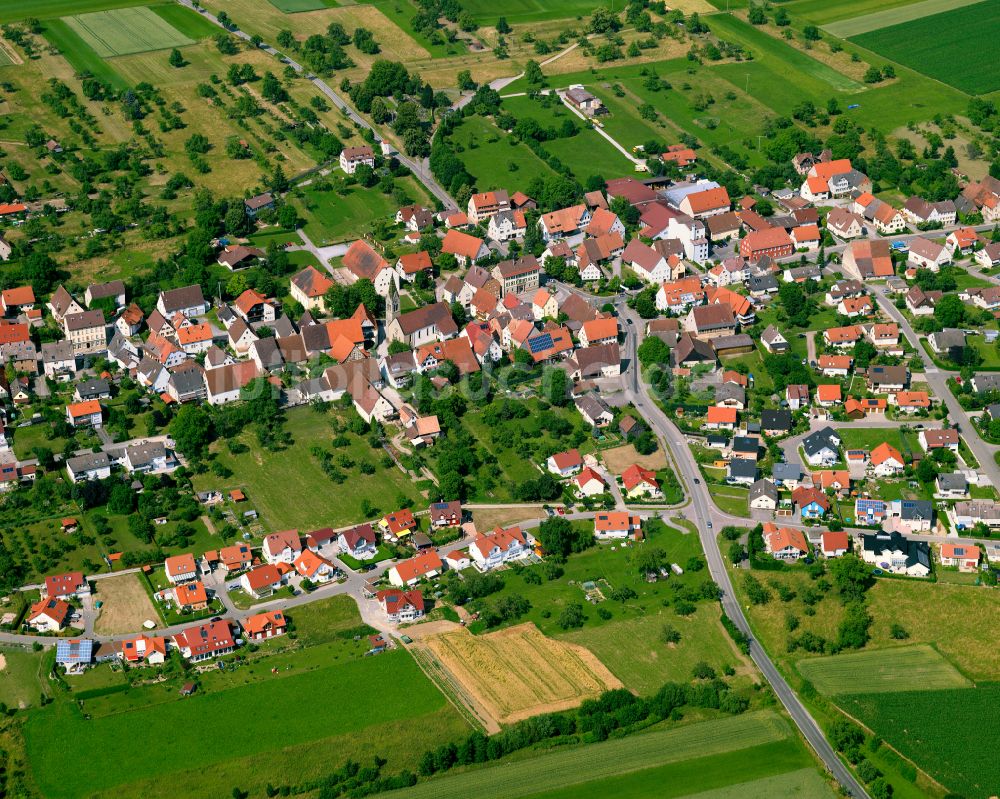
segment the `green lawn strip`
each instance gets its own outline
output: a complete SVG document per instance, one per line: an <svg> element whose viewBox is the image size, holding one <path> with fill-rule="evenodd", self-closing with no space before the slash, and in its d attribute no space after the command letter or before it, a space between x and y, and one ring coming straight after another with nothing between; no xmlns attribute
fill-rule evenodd
<svg viewBox="0 0 1000 799"><path fill-rule="evenodd" d="M739 716L663 729L587 746L569 748L531 759L478 769L429 781L399 793L400 799L463 799L472 795L479 799L514 799L524 797L560 796L568 788L577 788L572 796L618 795L617 791L588 790L590 784L629 775L643 779L648 797L651 783L641 776L649 773L651 764L659 766L698 759L709 760L709 756L742 751L743 757L737 758L746 765L762 759L748 756L750 749L769 743L791 744L791 751L800 750L792 767L804 766L802 750L789 739L790 729L782 718L768 710ZM691 774L705 774L706 768L702 765ZM661 787L669 784L657 778L655 784ZM689 793L694 785L688 781L684 790Z"/></svg>
<svg viewBox="0 0 1000 799"><path fill-rule="evenodd" d="M843 427L837 431L843 440L843 449L872 449L883 443L888 443L898 450L903 451L902 435L898 427L877 428Z"/></svg>
<svg viewBox="0 0 1000 799"><path fill-rule="evenodd" d="M113 68L110 63L97 55L88 45L67 23L60 19L49 19L44 24L43 36L51 44L56 47L77 73L90 75L109 84L118 89L126 89L128 84Z"/></svg>
<svg viewBox="0 0 1000 799"><path fill-rule="evenodd" d="M506 0L501 7L489 0L465 0L462 5L463 10L469 12L481 24L495 26L498 16L502 15L512 24L564 19L568 20L592 14L597 7L609 7L609 0L555 0L551 3L547 0Z"/></svg>
<svg viewBox="0 0 1000 799"><path fill-rule="evenodd" d="M1000 56L1000 0L985 1L854 36L851 41L883 56L971 94L983 94L1000 89L1000 71L982 67L985 62L995 63Z"/></svg>
<svg viewBox="0 0 1000 799"><path fill-rule="evenodd" d="M399 498L409 499L418 507L425 507L427 501L407 475L394 466L385 469L380 463L385 450L372 448L368 441L348 431L344 433L350 442L347 447L332 449L333 430L329 423L333 417L310 408L298 408L288 412L284 429L290 433L294 442L290 447L276 451L263 451L252 434L244 433L239 439L249 447L249 452L233 455L224 446L218 449L218 459L233 472L231 477L219 478L207 473L194 477L196 490L242 488L269 529L297 528L303 531L329 526L336 527L363 520L360 504L367 499L384 513L399 509ZM348 478L339 485L326 476L317 460L308 452L314 444L333 451L335 462L341 454L349 457L357 464L352 468L341 468ZM372 475L362 474L356 465L363 461L374 464L376 468Z"/></svg>
<svg viewBox="0 0 1000 799"><path fill-rule="evenodd" d="M837 694L878 693L911 689L930 690L972 687L972 683L967 679L947 660L930 646L921 644L910 646L848 653L824 657L803 659L796 664L797 670L823 694Z"/></svg>
<svg viewBox="0 0 1000 799"><path fill-rule="evenodd" d="M364 561L359 560L349 555L343 554L338 554L337 559L353 570L358 571L363 570L366 566L370 566L391 558L393 554L381 545L377 548L375 557Z"/></svg>
<svg viewBox="0 0 1000 799"><path fill-rule="evenodd" d="M186 768L203 767L238 756L295 745L324 736L363 731L368 726L402 718L412 718L441 709L445 700L405 651L398 651L279 679L255 683L114 716L86 721L74 706L64 701L31 713L25 727L26 747L34 775L45 795L58 799L75 797L126 783L152 774L166 776L181 765ZM202 735L171 734L150 747L148 733L153 727L180 731L201 728L206 719L217 719L208 747ZM351 685L378 685L379 701L373 701L368 691L342 690ZM68 762L64 752L71 745L80 758ZM116 768L108 770L105 757L113 750Z"/></svg>
<svg viewBox="0 0 1000 799"><path fill-rule="evenodd" d="M966 796L985 796L993 794L1000 781L1000 763L997 759L993 737L987 733L993 722L992 710L1000 700L1000 686L991 685L972 689L913 691L843 696L836 701L850 714L872 729L876 734L950 790Z"/></svg>
<svg viewBox="0 0 1000 799"><path fill-rule="evenodd" d="M212 38L219 32L219 28L198 13L183 6L175 4L149 6L151 10L177 31L183 35L193 40Z"/></svg>
<svg viewBox="0 0 1000 799"><path fill-rule="evenodd" d="M48 19L69 14L76 14L120 8L148 5L148 0L6 0L0 7L0 23L14 22L28 18Z"/></svg>
<svg viewBox="0 0 1000 799"><path fill-rule="evenodd" d="M7 664L0 673L0 701L11 708L27 707L38 703L44 680L45 670L43 653L30 652L20 649L11 648L0 650Z"/></svg>
<svg viewBox="0 0 1000 799"><path fill-rule="evenodd" d="M687 680L695 664L701 661L707 662L720 674L726 666L736 667L741 659L721 625L718 605L702 604L691 616L679 616L671 610L652 611L646 616L620 620L613 623L558 635L560 639L585 646L622 681L625 687L642 695L651 695L666 682ZM664 627L669 625L680 633L680 641L675 644L663 644L660 636Z"/></svg>
<svg viewBox="0 0 1000 799"><path fill-rule="evenodd" d="M872 6L869 0L861 0L868 5L877 9L872 13L842 18L838 21L823 25L823 30L841 38L848 38L880 29L893 26L943 12L982 2L982 0L924 0L920 2L904 0L905 4L895 5L898 0L888 0ZM796 3L795 9L797 13L802 14L804 9ZM850 3L837 3L838 11ZM816 0L808 0L802 6L808 5ZM831 4L826 3L825 7L829 9Z"/></svg>
<svg viewBox="0 0 1000 799"><path fill-rule="evenodd" d="M742 516L746 515L748 507L748 489L727 486L709 485L709 492L720 510L731 515Z"/></svg>
<svg viewBox="0 0 1000 799"><path fill-rule="evenodd" d="M505 187L512 184L527 185L534 177L550 177L554 172L525 145L498 128L488 119L481 117L469 117L453 133L451 139L463 149L457 154L467 169L476 179L476 187L482 191Z"/></svg>

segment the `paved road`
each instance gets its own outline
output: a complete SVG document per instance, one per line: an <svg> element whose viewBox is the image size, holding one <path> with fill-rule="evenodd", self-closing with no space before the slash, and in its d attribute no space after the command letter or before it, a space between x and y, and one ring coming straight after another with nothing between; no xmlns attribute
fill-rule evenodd
<svg viewBox="0 0 1000 799"><path fill-rule="evenodd" d="M377 130L362 117L339 95L324 81L310 72L302 65L267 44L262 44L259 49L272 55L282 58L284 62L298 73L306 75L308 80L338 108L345 112L350 120L362 127L371 130L374 134L376 143L380 143L382 139ZM431 173L427 159L418 160L398 152L395 157L412 171L421 183L447 208L457 208L457 203L436 180ZM203 9L195 8L191 0L177 0L178 3L195 11L212 23L228 31L235 36L249 42L252 37L242 30L232 30L220 24L216 16Z"/></svg>

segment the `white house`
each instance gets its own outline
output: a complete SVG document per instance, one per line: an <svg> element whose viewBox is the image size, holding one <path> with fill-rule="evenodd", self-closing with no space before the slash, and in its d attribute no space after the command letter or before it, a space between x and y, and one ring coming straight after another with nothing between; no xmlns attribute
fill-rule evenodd
<svg viewBox="0 0 1000 799"><path fill-rule="evenodd" d="M530 534L517 527L506 529L498 526L491 534L481 535L475 539L469 548L469 554L474 565L481 571L486 571L513 560L521 558L531 553L534 539Z"/></svg>

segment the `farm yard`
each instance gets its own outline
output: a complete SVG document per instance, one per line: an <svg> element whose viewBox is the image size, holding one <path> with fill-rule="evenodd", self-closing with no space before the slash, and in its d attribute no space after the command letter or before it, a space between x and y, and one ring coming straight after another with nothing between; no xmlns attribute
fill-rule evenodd
<svg viewBox="0 0 1000 799"><path fill-rule="evenodd" d="M971 94L985 94L1000 89L1000 70L983 66L995 62L1000 56L1000 0L984 0L973 4L870 31L851 37L850 41L876 53Z"/></svg>
<svg viewBox="0 0 1000 799"><path fill-rule="evenodd" d="M433 655L455 679L462 695L468 695L473 704L483 707L495 722L506 724L535 715L569 708L621 684L592 653L583 648L547 638L531 623L475 637L467 630L461 629L426 638L423 642Z"/></svg>
<svg viewBox="0 0 1000 799"><path fill-rule="evenodd" d="M811 766L810 758L785 721L772 712L766 711L741 716L669 727L585 747L566 747L548 754L426 781L402 793L408 799L463 799L474 794L479 799L516 799L529 796L536 799L568 799L572 797L605 795L633 799L651 796L678 797L761 779ZM814 798L834 796L822 780L811 780Z"/></svg>
<svg viewBox="0 0 1000 799"><path fill-rule="evenodd" d="M799 672L821 692L827 695L894 692L914 689L923 690L938 690L971 687L971 683L934 649L926 644L904 647L858 652L801 660L797 665Z"/></svg>
<svg viewBox="0 0 1000 799"><path fill-rule="evenodd" d="M147 620L157 621L159 614L139 580L136 574L125 574L115 577L102 579L95 582L96 588L94 599L102 603L99 616L95 624L95 633L109 635L134 632L142 628Z"/></svg>
<svg viewBox="0 0 1000 799"><path fill-rule="evenodd" d="M140 7L84 14L65 18L65 22L103 59L120 55L179 47L195 43L149 9Z"/></svg>

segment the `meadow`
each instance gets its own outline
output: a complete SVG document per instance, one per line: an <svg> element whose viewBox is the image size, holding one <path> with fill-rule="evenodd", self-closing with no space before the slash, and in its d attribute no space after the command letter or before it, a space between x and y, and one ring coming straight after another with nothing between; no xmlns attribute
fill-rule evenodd
<svg viewBox="0 0 1000 799"><path fill-rule="evenodd" d="M307 530L325 526L337 526L363 521L362 502L368 500L383 513L398 509L399 499L406 498L421 506L427 501L412 481L395 466L381 467L382 449L372 450L367 440L346 431L349 445L333 451L335 460L343 454L357 463L368 461L376 466L375 473L368 475L361 473L357 466L342 469L348 476L347 481L339 485L326 476L319 463L309 452L311 446L318 445L329 449L334 433L331 423L334 414L325 415L311 408L299 408L288 412L285 427L295 442L289 447L275 451L262 450L251 433L242 434L239 440L248 446L248 451L233 456L225 446L216 445L218 460L233 472L231 477L219 478L207 473L194 478L195 490L242 488L261 515L264 523L269 529L297 528Z"/></svg>
<svg viewBox="0 0 1000 799"><path fill-rule="evenodd" d="M848 713L857 718L903 755L913 760L932 777L960 796L994 796L1000 786L1000 767L992 737L988 732L993 722L993 710L1000 701L1000 686L993 685L972 689L913 691L841 697L837 700Z"/></svg>
<svg viewBox="0 0 1000 799"><path fill-rule="evenodd" d="M193 44L194 42L169 25L164 19L147 8L129 8L78 15L63 19L99 57L104 58L134 53L166 49Z"/></svg>
<svg viewBox="0 0 1000 799"><path fill-rule="evenodd" d="M932 690L971 687L972 683L964 677L951 664L929 645L916 645L888 649L854 652L825 657L805 659L798 662L797 667L801 675L808 680L823 694L859 694L907 691L917 687L921 690Z"/></svg>
<svg viewBox="0 0 1000 799"><path fill-rule="evenodd" d="M291 746L327 736L361 731L370 726L406 718L412 719L440 710L446 700L422 674L408 653L396 650L380 656L211 693L198 694L186 700L87 721L70 702L60 702L30 714L25 727L26 745L36 780L46 795L56 799L76 797L151 775L167 776L182 764L186 768L205 767L230 758ZM202 734L163 736L154 748L149 745L148 730L204 730L204 719L229 720L212 726L210 747ZM379 702L372 702L366 691L342 691L342 685L379 685ZM106 768L106 753L115 752L116 769ZM65 752L71 748L77 755L67 761Z"/></svg>
<svg viewBox="0 0 1000 799"><path fill-rule="evenodd" d="M585 796L643 797L648 796L680 796L808 766L809 758L782 717L767 711L667 728L582 747L568 747L549 754L492 767L481 768L426 781L398 794L403 799L463 799L474 794L479 799L516 799L523 797L554 799Z"/></svg>
<svg viewBox="0 0 1000 799"><path fill-rule="evenodd" d="M335 0L269 0L272 6L287 14L318 10L339 5Z"/></svg>
<svg viewBox="0 0 1000 799"><path fill-rule="evenodd" d="M538 0L510 0L501 6L487 0L465 0L461 7L470 13L480 24L493 26L501 14L512 24L578 18L592 14L596 7L609 7L608 0Z"/></svg>
<svg viewBox="0 0 1000 799"><path fill-rule="evenodd" d="M0 23L8 23L30 18L46 19L73 14L147 5L146 0L8 0L0 5Z"/></svg>
<svg viewBox="0 0 1000 799"><path fill-rule="evenodd" d="M871 31L852 37L851 41L876 53L971 94L984 94L1000 89L1000 70L986 66L1000 60L1000 0L986 0L978 3Z"/></svg>
<svg viewBox="0 0 1000 799"><path fill-rule="evenodd" d="M536 177L547 177L553 174L551 169L525 145L498 128L488 119L481 117L466 118L452 133L451 140L461 148L457 155L475 179L477 190L484 191L515 185L525 186Z"/></svg>

